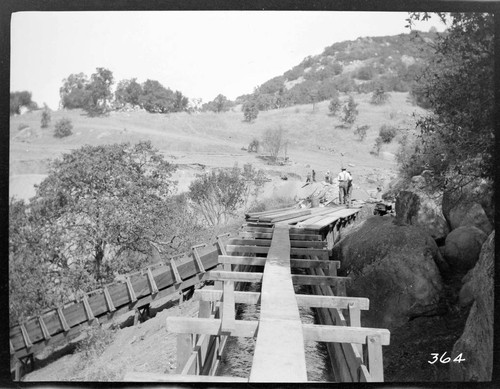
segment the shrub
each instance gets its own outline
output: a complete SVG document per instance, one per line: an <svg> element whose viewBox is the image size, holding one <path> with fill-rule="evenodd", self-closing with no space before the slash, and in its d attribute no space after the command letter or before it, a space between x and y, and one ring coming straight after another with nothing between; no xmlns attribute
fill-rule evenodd
<svg viewBox="0 0 500 389"><path fill-rule="evenodd" d="M376 105L381 105L387 102L389 96L381 85L373 91L371 98L370 103Z"/></svg>
<svg viewBox="0 0 500 389"><path fill-rule="evenodd" d="M356 119L356 118L358 114L357 105L354 100L354 99L351 95L346 105L343 108L343 117L341 118L344 123L345 124L352 125Z"/></svg>
<svg viewBox="0 0 500 389"><path fill-rule="evenodd" d="M18 130L19 131L21 131L26 128L29 128L29 125L22 123L20 125L19 123Z"/></svg>
<svg viewBox="0 0 500 389"><path fill-rule="evenodd" d="M381 137L380 136L375 139L375 142L373 150L372 149L371 153L376 155L378 156L383 143L384 143Z"/></svg>
<svg viewBox="0 0 500 389"><path fill-rule="evenodd" d="M254 138L250 143L248 147L248 152L258 152L258 151L260 144L259 140L258 140Z"/></svg>
<svg viewBox="0 0 500 389"><path fill-rule="evenodd" d="M379 133L379 138L380 136L382 142L385 143L390 143L396 135L398 130L394 127L386 125L384 125L380 128Z"/></svg>
<svg viewBox="0 0 500 389"><path fill-rule="evenodd" d="M330 101L329 108L328 106L331 115L334 116L337 114L341 106L341 104L337 93Z"/></svg>
<svg viewBox="0 0 500 389"><path fill-rule="evenodd" d="M244 114L244 121L250 123L256 119L258 115L259 111L259 110L255 101L248 101L243 104L243 105L242 109Z"/></svg>
<svg viewBox="0 0 500 389"><path fill-rule="evenodd" d="M95 358L99 356L104 352L106 348L113 340L115 332L111 330L106 330L99 326L92 326L86 331L86 335L85 339L80 342L77 347L77 351L81 353L84 361L88 361Z"/></svg>
<svg viewBox="0 0 500 389"><path fill-rule="evenodd" d="M365 126L357 126L354 132L354 134L358 137L360 141L362 141L366 138L367 132L367 130L371 127L367 125L363 125Z"/></svg>
<svg viewBox="0 0 500 389"><path fill-rule="evenodd" d="M55 137L60 138L66 137L72 134L72 131L73 127L70 119L65 118L61 118L55 125L54 135Z"/></svg>

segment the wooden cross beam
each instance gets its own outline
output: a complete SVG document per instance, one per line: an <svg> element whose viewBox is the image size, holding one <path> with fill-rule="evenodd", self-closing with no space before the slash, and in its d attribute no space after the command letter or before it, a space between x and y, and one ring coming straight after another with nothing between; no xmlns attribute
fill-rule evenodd
<svg viewBox="0 0 500 389"><path fill-rule="evenodd" d="M105 299L108 309L110 312L114 312L116 309L114 305L108 289L106 285L103 289L103 291Z"/></svg>
<svg viewBox="0 0 500 389"><path fill-rule="evenodd" d="M148 268L146 273L148 281L150 287L150 291L152 295L159 293L157 292L159 291L157 286L150 268Z"/></svg>
<svg viewBox="0 0 500 389"><path fill-rule="evenodd" d="M230 236L230 233L226 233L224 234L218 235L216 239L217 239L217 243L219 247L219 249L222 255L227 255L224 242L222 239Z"/></svg>
<svg viewBox="0 0 500 389"><path fill-rule="evenodd" d="M222 323L221 319L200 318L178 317L169 317L166 319L167 327L167 331L169 332L181 334L193 334L222 335ZM258 321L235 320L234 330L231 332L230 336L243 337L255 337L259 323Z"/></svg>
<svg viewBox="0 0 500 389"><path fill-rule="evenodd" d="M381 345L390 345L390 334L389 330L385 329L362 327L335 326L329 325L325 325L303 324L303 329L304 339L322 342L353 343L364 344L368 344L368 337L375 336L379 336Z"/></svg>
<svg viewBox="0 0 500 389"><path fill-rule="evenodd" d="M39 323L44 339L47 340L51 338L50 334L47 328L42 316L38 316L38 319Z"/></svg>
<svg viewBox="0 0 500 389"><path fill-rule="evenodd" d="M298 305L307 307L320 308L352 309L357 309L358 314L360 310L369 310L369 299L365 298L351 297L329 296L310 295L300 294L296 294L297 301ZM356 322L356 325L352 326L360 326L360 322Z"/></svg>
<svg viewBox="0 0 500 389"><path fill-rule="evenodd" d="M70 328L66 320L61 307L58 307L57 309L57 313L62 326L64 332L66 332L70 330Z"/></svg>
<svg viewBox="0 0 500 389"><path fill-rule="evenodd" d="M304 259L290 259L290 263L291 267L300 268L320 268L329 269L333 268L337 269L340 265L340 261L332 261ZM228 263L235 265L264 266L265 266L266 258L259 257L239 256L219 256L219 263L223 264Z"/></svg>
<svg viewBox="0 0 500 389"><path fill-rule="evenodd" d="M172 271L174 275L175 283L178 284L182 282L183 281L180 275L175 262L174 258L171 258L170 261L170 266Z"/></svg>
<svg viewBox="0 0 500 389"><path fill-rule="evenodd" d="M137 298L131 282L130 279L131 278L127 276L125 280L130 299L132 303L136 302L137 300Z"/></svg>
<svg viewBox="0 0 500 389"><path fill-rule="evenodd" d="M205 273L205 269L202 262L199 254L197 250L199 248L206 247L206 244L200 244L198 245L192 246L193 255L196 262L201 273Z"/></svg>
<svg viewBox="0 0 500 389"><path fill-rule="evenodd" d="M263 277L262 273L242 272L220 271L211 271L207 273L207 280L218 281L228 281L251 282L262 282L262 277Z"/></svg>
<svg viewBox="0 0 500 389"><path fill-rule="evenodd" d="M336 286L343 283L352 281L349 277L327 276L305 275L292 275L292 280L294 284L301 285L327 285Z"/></svg>
<svg viewBox="0 0 500 389"><path fill-rule="evenodd" d="M221 300L223 294L221 290L209 289L199 289L195 291L193 297L194 301L208 301L213 302ZM260 302L261 294L258 292L250 292L234 291L234 303L255 304L259 304Z"/></svg>
<svg viewBox="0 0 500 389"><path fill-rule="evenodd" d="M82 298L82 300L85 312L87 316L87 319L90 321L95 319L94 315L92 311L89 303L87 294L84 294Z"/></svg>

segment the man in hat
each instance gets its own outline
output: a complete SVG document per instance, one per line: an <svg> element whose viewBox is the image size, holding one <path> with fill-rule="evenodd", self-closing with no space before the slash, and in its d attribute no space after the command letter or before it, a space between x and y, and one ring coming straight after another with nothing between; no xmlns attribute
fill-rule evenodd
<svg viewBox="0 0 500 389"><path fill-rule="evenodd" d="M352 176L347 172L345 167L342 167L340 172L338 176L339 188L339 203L342 204L346 204L348 199L348 187L349 181L353 180L352 179Z"/></svg>

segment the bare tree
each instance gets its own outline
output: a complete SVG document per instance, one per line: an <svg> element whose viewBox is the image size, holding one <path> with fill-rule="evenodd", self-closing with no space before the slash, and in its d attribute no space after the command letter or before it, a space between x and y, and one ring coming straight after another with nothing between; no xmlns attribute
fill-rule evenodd
<svg viewBox="0 0 500 389"><path fill-rule="evenodd" d="M264 133L264 137L262 143L264 150L269 153L274 162L276 162L279 153L283 147L286 142L284 138L284 132L280 125L277 129L269 129Z"/></svg>

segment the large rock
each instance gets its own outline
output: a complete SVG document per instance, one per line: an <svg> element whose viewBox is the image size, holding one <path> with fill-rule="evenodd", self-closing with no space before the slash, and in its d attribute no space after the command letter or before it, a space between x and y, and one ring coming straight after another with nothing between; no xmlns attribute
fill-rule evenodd
<svg viewBox="0 0 500 389"><path fill-rule="evenodd" d="M436 240L445 238L449 232L449 228L442 212L441 205L436 197L418 189L414 188L413 190L408 190L400 191L396 199L396 223L400 225L412 225L421 227L427 232Z"/></svg>
<svg viewBox="0 0 500 389"><path fill-rule="evenodd" d="M470 203L461 203L454 207L449 212L449 225L452 230L462 226L474 226L482 230L485 234L489 234L493 230L492 226L482 206L475 202Z"/></svg>
<svg viewBox="0 0 500 389"><path fill-rule="evenodd" d="M482 248L479 260L469 276L469 282L463 286L469 288L474 300L462 335L453 347L452 358L460 354L466 359L463 363L450 363L450 380L455 381L488 381L492 380L493 360L493 332L494 310L494 256L495 250L494 243L495 233L492 232Z"/></svg>
<svg viewBox="0 0 500 389"><path fill-rule="evenodd" d="M487 236L484 232L477 228L472 226L467 226L463 227L460 227L452 231L446 238L444 256L451 269L463 271L471 269L476 263L479 257L482 245L487 238Z"/></svg>
<svg viewBox="0 0 500 389"><path fill-rule="evenodd" d="M369 327L380 327L392 329L402 325L418 312L429 311L436 307L442 287L440 274L435 262L438 256L438 247L432 238L419 227L394 225L392 218L380 217L372 217L362 222L334 247L334 256L341 261L341 266L353 280L347 291L349 296L366 297L370 299L370 309L362 313L362 325Z"/></svg>

